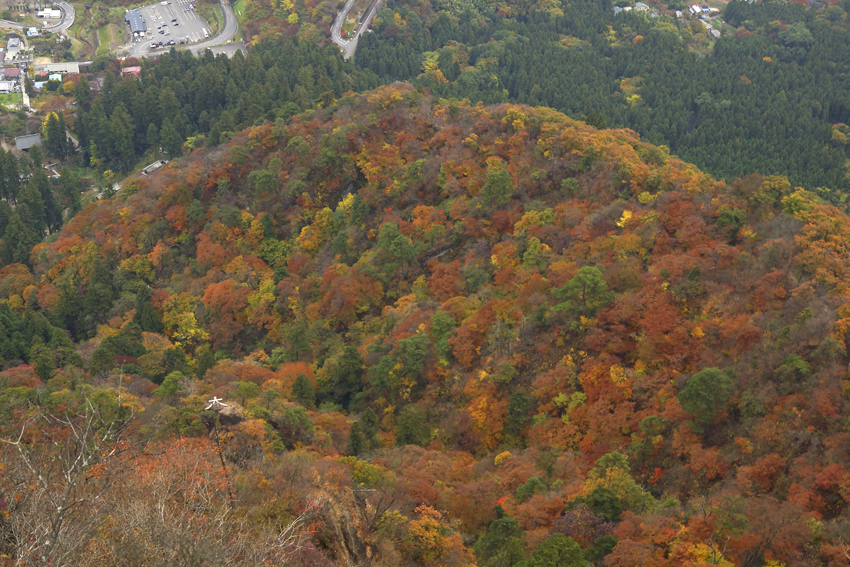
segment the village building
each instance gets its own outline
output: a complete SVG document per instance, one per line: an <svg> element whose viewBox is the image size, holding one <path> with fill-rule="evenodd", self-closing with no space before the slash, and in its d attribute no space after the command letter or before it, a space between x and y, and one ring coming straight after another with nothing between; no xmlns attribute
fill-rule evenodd
<svg viewBox="0 0 850 567"><path fill-rule="evenodd" d="M125 21L128 25L133 36L136 37L144 36L147 30L145 19L137 9L129 10L125 13Z"/></svg>
<svg viewBox="0 0 850 567"><path fill-rule="evenodd" d="M21 136L17 136L15 139L16 149L19 151L28 151L31 147L36 145L41 146L42 144L41 136L38 132L34 134L32 134Z"/></svg>

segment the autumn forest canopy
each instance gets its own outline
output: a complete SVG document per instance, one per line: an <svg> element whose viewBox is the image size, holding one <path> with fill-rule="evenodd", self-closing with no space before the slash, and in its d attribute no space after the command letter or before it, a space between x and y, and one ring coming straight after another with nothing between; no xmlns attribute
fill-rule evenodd
<svg viewBox="0 0 850 567"><path fill-rule="evenodd" d="M524 2L431 1L390 0L380 11L373 25L374 33L365 35L358 48L356 63L387 80L411 80L441 96L548 106L599 126L633 128L651 143L668 145L672 152L717 177L731 179L753 173L788 176L793 184L845 194L850 188L846 161L850 155L844 139L850 114L848 62L850 58L850 32L843 2L823 10L807 9L797 3L732 1L725 7L723 19L710 22L725 34L715 40L699 20L687 22L673 16L673 9L688 11L685 2L654 3L652 16L636 11L613 14L612 7L633 3L588 0Z"/></svg>
<svg viewBox="0 0 850 567"><path fill-rule="evenodd" d="M0 565L513 567L850 566L850 219L847 215L847 17L841 5L812 11L795 5L731 3L724 16L743 31L707 45L664 20L609 12L589 2L389 1L349 62L321 40L327 5L247 1L248 29L257 39L246 57L196 57L175 51L142 64L141 76L120 79L113 64L97 89L82 75L61 87L75 110L43 116L44 147L22 156L0 149ZM137 167L155 155L171 161L143 176ZM42 165L50 158L61 164L53 178Z"/></svg>
<svg viewBox="0 0 850 567"><path fill-rule="evenodd" d="M660 565L717 561L735 565L798 564L803 556L827 566L846 562L848 458L846 347L850 220L838 209L781 177L748 176L731 184L720 183L626 130L598 130L546 108L442 102L405 84L339 99L332 106L249 128L217 148L197 150L148 177L131 181L113 198L89 204L24 262L2 268L2 375L4 554L34 561L43 553L87 564L95 558L165 565L186 548L204 565L215 541L232 542L217 561L317 565L349 559L403 565ZM53 541L49 501L73 483L73 501ZM69 439L92 458L76 477L56 475L76 462L53 439ZM215 394L231 408L204 411ZM32 484L30 466L42 471L45 484Z"/></svg>

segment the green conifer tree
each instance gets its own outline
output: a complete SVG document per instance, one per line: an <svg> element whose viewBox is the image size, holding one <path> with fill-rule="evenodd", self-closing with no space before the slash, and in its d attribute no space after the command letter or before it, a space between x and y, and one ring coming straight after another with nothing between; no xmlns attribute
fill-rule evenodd
<svg viewBox="0 0 850 567"><path fill-rule="evenodd" d="M307 376L303 374L299 374L294 381L291 392L291 400L308 408L315 408L315 391L311 382Z"/></svg>
<svg viewBox="0 0 850 567"><path fill-rule="evenodd" d="M133 320L144 332L162 333L162 323L159 315L151 302L152 295L152 291L148 286L144 286L136 294L135 312Z"/></svg>

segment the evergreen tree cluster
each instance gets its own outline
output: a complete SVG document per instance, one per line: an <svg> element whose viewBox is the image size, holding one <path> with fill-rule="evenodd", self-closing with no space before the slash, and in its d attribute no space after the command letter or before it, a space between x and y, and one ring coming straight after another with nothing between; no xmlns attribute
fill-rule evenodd
<svg viewBox="0 0 850 567"><path fill-rule="evenodd" d="M120 79L112 72L107 73L99 95L95 97L86 81L80 81L74 93L78 106L78 116L74 126L85 162L100 170L129 171L148 150L161 151L170 157L179 155L185 141L191 137L193 146L204 140L211 146L227 140L232 133L252 124L282 116L287 117L312 107L326 105L346 91L370 89L379 83L373 74L355 69L352 64L344 62L337 49L289 38L279 42L266 41L255 46L246 57L239 51L231 60L223 55L215 56L209 51L197 58L188 52L174 50L157 60L144 60L140 77Z"/></svg>
<svg viewBox="0 0 850 567"><path fill-rule="evenodd" d="M709 55L696 48L694 30L667 17L652 18L632 12L615 15L608 4L584 0L564 4L562 14L540 11L512 18L493 11L425 12L416 3L394 0L378 13L372 34L365 34L358 46L356 63L387 81L408 80L429 88L438 96L490 103L511 102L549 106L598 126L633 128L653 144L667 144L673 152L718 177L733 178L753 173L787 175L792 184L846 191L850 188L845 161L850 155L846 136L834 135L832 125L850 122L850 80L845 63L850 60L850 27L842 7L814 10L790 3L732 1L723 17L739 31L718 39Z"/></svg>
<svg viewBox="0 0 850 567"><path fill-rule="evenodd" d="M11 153L0 149L0 212L0 264L18 263L29 264L31 250L45 235L54 233L60 229L63 223L63 208L58 199L54 188L42 166L42 157L39 148L35 145L30 151L29 159L25 158L18 159Z"/></svg>

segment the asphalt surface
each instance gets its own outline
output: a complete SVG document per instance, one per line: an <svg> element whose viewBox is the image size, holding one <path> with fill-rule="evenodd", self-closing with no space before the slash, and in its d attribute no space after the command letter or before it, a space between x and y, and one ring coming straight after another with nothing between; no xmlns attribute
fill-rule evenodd
<svg viewBox="0 0 850 567"><path fill-rule="evenodd" d="M63 32L72 26L75 20L75 8L70 3L63 1L57 3L57 7L62 11L62 20L56 25L43 28L42 29L55 33Z"/></svg>
<svg viewBox="0 0 850 567"><path fill-rule="evenodd" d="M237 51L241 51L244 57L247 53L245 45L241 42L231 42L220 45L206 48L210 50L215 55L223 54L230 58L234 56Z"/></svg>
<svg viewBox="0 0 850 567"><path fill-rule="evenodd" d="M362 22L352 38L342 38L341 33L342 26L355 1L356 0L347 0L346 4L338 15L333 24L331 30L331 38L333 42L340 47L343 54L344 59L348 59L354 55L360 35L368 29L368 25L376 14L380 6L380 1L375 2L364 18L362 18Z"/></svg>
<svg viewBox="0 0 850 567"><path fill-rule="evenodd" d="M160 1L140 8L148 28L148 34L143 40L134 42L124 47L126 55L138 58L159 55L172 47L165 44L163 47L151 48L151 42L174 40L176 49L189 49L196 55L205 49L228 43L238 32L238 22L229 0L221 0L220 4L224 20L220 31L216 36L204 37L204 31L210 33L210 26L192 9L190 0L166 0L171 2L163 7ZM173 26L172 18L177 18L179 26ZM185 39L185 44L181 45L178 40Z"/></svg>
<svg viewBox="0 0 850 567"><path fill-rule="evenodd" d="M38 29L55 33L60 33L66 30L72 26L75 20L75 10L72 5L64 1L60 1L56 5L62 12L62 18L59 23L51 26L43 27L28 25L23 25L19 23L7 20L0 19L0 27L4 27L16 29L23 31L27 28L34 27Z"/></svg>
<svg viewBox="0 0 850 567"><path fill-rule="evenodd" d="M188 46L194 54L198 54L206 49L221 45L231 41L238 31L238 22L233 8L229 0L220 0L221 7L224 21L218 34L208 40L201 43Z"/></svg>

